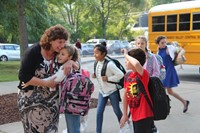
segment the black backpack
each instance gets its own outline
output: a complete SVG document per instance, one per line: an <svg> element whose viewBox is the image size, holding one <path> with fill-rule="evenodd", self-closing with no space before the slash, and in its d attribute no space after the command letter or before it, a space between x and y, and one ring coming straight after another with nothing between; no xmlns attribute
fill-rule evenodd
<svg viewBox="0 0 200 133"><path fill-rule="evenodd" d="M162 83L158 77L150 77L149 80L148 87L149 91L153 104L153 106L151 103L148 97L144 88L144 86L140 79L137 76L136 78L137 84L141 93L143 93L150 107L154 114L154 120L164 120L169 115L170 111L170 101L169 97L166 93L165 89Z"/></svg>
<svg viewBox="0 0 200 133"><path fill-rule="evenodd" d="M117 66L125 75L126 71L119 61L108 56L106 56L102 69L101 74L101 76L105 76L106 71L108 62L111 61L113 61L116 66ZM119 82L115 82L107 81L110 83L116 84L117 88L118 89L122 89L124 86L124 75L123 78L121 78ZM94 75L96 71L97 61L94 63Z"/></svg>

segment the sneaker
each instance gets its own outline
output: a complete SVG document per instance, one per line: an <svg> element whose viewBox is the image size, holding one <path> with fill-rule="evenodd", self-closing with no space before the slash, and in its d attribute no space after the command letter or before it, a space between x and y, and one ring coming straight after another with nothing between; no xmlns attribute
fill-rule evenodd
<svg viewBox="0 0 200 133"><path fill-rule="evenodd" d="M152 129L152 133L159 133L159 131L155 125Z"/></svg>

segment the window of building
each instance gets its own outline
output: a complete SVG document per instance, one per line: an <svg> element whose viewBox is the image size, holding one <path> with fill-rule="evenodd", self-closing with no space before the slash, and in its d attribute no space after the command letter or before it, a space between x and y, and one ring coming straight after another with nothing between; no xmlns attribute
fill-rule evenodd
<svg viewBox="0 0 200 133"><path fill-rule="evenodd" d="M189 31L190 29L190 14L188 13L186 14L180 14L179 21L179 31Z"/></svg>
<svg viewBox="0 0 200 133"><path fill-rule="evenodd" d="M165 16L155 16L157 17L152 17L152 32L161 32L165 31Z"/></svg>
<svg viewBox="0 0 200 133"><path fill-rule="evenodd" d="M168 15L167 18L167 31L177 31L177 15Z"/></svg>

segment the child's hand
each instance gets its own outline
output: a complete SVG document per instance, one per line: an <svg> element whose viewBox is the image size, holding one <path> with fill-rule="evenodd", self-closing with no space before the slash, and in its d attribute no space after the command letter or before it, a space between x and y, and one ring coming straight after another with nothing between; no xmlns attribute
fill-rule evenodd
<svg viewBox="0 0 200 133"><path fill-rule="evenodd" d="M128 116L125 116L123 115L120 121L120 127L121 129L124 125L127 120L128 122Z"/></svg>
<svg viewBox="0 0 200 133"><path fill-rule="evenodd" d="M121 48L121 51L124 55L127 54L127 49L123 48L122 50Z"/></svg>
<svg viewBox="0 0 200 133"><path fill-rule="evenodd" d="M108 80L107 76L102 76L102 80L104 81L108 81Z"/></svg>

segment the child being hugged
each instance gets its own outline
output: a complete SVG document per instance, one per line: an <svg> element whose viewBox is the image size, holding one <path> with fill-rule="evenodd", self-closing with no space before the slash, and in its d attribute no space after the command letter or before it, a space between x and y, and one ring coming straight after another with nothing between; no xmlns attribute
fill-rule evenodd
<svg viewBox="0 0 200 133"><path fill-rule="evenodd" d="M60 65L64 65L63 64L70 61L76 62L78 63L72 63L72 68L77 69L79 68L78 59L78 51L74 46L70 45L65 45L60 51L57 56L57 60ZM52 78L54 78L54 81L59 83L65 78L67 74L64 73L64 69L63 66L60 66L59 70L53 75L51 77L43 79L46 80L48 80ZM51 91L55 91L55 88L50 88Z"/></svg>
<svg viewBox="0 0 200 133"><path fill-rule="evenodd" d="M147 71L143 67L146 61L146 57L145 53L142 49L138 48L135 49L131 49L127 54L127 50L123 49L125 60L126 58L126 70L132 70L125 75L124 87L125 89L123 99L123 115L120 121L120 127L123 127L126 121L128 121L128 106L130 109L130 111L134 127L134 133L151 133L151 126L153 122L153 113L145 98L145 97L141 92L137 84L136 77L140 79L143 84L149 98L152 103L148 89L149 75Z"/></svg>

